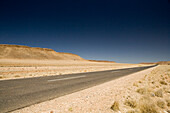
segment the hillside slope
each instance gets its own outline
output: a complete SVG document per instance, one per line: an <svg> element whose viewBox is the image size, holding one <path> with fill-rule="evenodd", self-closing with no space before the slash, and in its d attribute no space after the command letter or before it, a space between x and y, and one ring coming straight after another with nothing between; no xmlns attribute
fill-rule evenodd
<svg viewBox="0 0 170 113"><path fill-rule="evenodd" d="M19 45L14 45L0 44L0 59L29 59L46 60L86 60L84 59L79 56L75 54L67 53L63 53L57 52L51 49L43 48L31 47Z"/></svg>
<svg viewBox="0 0 170 113"><path fill-rule="evenodd" d="M170 65L170 61L160 61L155 64L162 65Z"/></svg>

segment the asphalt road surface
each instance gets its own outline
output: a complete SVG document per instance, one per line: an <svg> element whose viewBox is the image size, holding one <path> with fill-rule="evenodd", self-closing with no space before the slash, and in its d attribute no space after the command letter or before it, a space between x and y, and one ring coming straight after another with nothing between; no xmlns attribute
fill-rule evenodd
<svg viewBox="0 0 170 113"><path fill-rule="evenodd" d="M128 75L148 68L155 67L153 66L148 66L146 67L129 68L123 69L111 70L107 71L91 72L86 73L72 74L57 76L38 77L34 78L17 79L9 80L1 80L0 83L0 112L4 113L5 112L9 112L25 107L38 103L52 99L68 94L88 88L102 83Z"/></svg>

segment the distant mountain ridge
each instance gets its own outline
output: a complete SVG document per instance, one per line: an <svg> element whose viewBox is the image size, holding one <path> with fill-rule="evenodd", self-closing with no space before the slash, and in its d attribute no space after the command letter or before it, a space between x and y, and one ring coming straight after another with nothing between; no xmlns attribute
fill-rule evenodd
<svg viewBox="0 0 170 113"><path fill-rule="evenodd" d="M151 62L142 62L139 64L155 64L157 63Z"/></svg>
<svg viewBox="0 0 170 113"><path fill-rule="evenodd" d="M101 60L87 60L89 61L96 62L100 62L113 63L117 63L115 61L111 61Z"/></svg>
<svg viewBox="0 0 170 113"><path fill-rule="evenodd" d="M44 60L48 59L49 60L86 60L84 59L79 56L75 54L69 53L57 52L52 49L45 48L33 47L26 46L20 45L12 45L4 44L0 44L0 59L33 59Z"/></svg>
<svg viewBox="0 0 170 113"><path fill-rule="evenodd" d="M151 64L164 65L170 65L170 61L161 61L157 62L143 62L139 64Z"/></svg>

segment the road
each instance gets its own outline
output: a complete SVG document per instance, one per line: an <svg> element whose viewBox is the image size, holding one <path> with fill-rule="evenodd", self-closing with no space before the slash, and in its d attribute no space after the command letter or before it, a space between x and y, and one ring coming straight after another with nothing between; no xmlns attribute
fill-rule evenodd
<svg viewBox="0 0 170 113"><path fill-rule="evenodd" d="M33 78L18 79L8 80L4 80L0 81L0 112L4 113L5 112L9 112L25 107L38 103L52 99L68 94L88 88L102 83L128 75L148 68L155 67L153 66L149 66L147 67L143 67L131 68L112 70L105 71L93 72L66 75L56 76L39 77Z"/></svg>

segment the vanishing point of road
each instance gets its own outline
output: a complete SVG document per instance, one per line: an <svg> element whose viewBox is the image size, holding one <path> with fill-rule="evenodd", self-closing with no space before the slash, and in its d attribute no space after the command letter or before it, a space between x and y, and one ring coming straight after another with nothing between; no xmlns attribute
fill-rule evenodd
<svg viewBox="0 0 170 113"><path fill-rule="evenodd" d="M134 68L130 68L111 70L105 71L91 72L85 73L71 74L59 76L51 76L43 77L27 78L21 79L5 80L1 80L0 83L0 113L9 112L25 107L38 103L52 99L65 95L85 89L99 84L119 78L148 68L154 67L155 65L154 66L138 67Z"/></svg>

